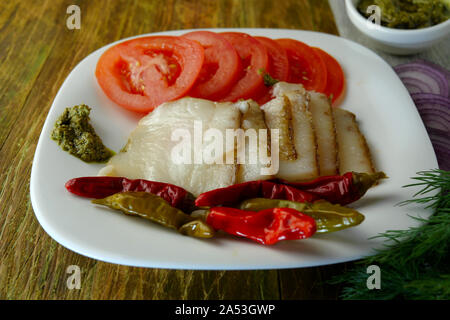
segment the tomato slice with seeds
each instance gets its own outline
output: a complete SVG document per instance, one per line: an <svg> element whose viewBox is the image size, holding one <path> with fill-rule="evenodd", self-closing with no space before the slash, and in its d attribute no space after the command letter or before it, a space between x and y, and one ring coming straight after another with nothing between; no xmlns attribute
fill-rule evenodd
<svg viewBox="0 0 450 320"><path fill-rule="evenodd" d="M247 34L236 32L226 32L220 34L233 45L241 59L242 67L240 77L230 90L226 96L221 99L221 101L236 101L239 99L247 99L260 96L265 89L262 76L257 70L267 70L268 64L268 56L266 48L254 38Z"/></svg>
<svg viewBox="0 0 450 320"><path fill-rule="evenodd" d="M286 50L289 61L289 82L294 83L300 83L304 86L306 90L311 90L319 92L323 92L326 86L327 80L327 71L326 66L320 55L316 53L313 49L304 43L293 39L277 39L276 41Z"/></svg>
<svg viewBox="0 0 450 320"><path fill-rule="evenodd" d="M266 71L272 78L281 81L288 81L289 73L289 62L287 54L285 49L274 40L266 37L256 36L255 39L265 46L268 53L269 60L268 67ZM271 100L270 87L266 87L265 92L255 100L261 105Z"/></svg>
<svg viewBox="0 0 450 320"><path fill-rule="evenodd" d="M344 91L345 85L345 78L344 73L340 65L336 59L329 54L323 50L319 48L313 47L313 49L316 53L320 55L322 59L325 63L327 70L327 84L324 90L324 94L331 98L333 103L341 97Z"/></svg>
<svg viewBox="0 0 450 320"><path fill-rule="evenodd" d="M204 62L200 73L193 87L188 93L189 96L213 100L219 99L226 95L238 79L242 68L240 58L232 45L221 35L210 31L193 31L182 36L184 37L199 42L204 49Z"/></svg>
<svg viewBox="0 0 450 320"><path fill-rule="evenodd" d="M204 49L198 42L181 37L167 36L151 36L133 39L118 44L108 49L100 58L97 64L96 75L98 83L108 97L119 105L129 110L142 113L147 113L151 111L163 102L174 100L183 96L194 84L200 72L204 59Z"/></svg>

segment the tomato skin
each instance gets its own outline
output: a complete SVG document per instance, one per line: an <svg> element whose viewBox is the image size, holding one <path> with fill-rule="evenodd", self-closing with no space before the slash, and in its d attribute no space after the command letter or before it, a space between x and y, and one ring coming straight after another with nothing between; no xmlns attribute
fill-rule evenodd
<svg viewBox="0 0 450 320"><path fill-rule="evenodd" d="M334 103L341 98L344 92L345 86L345 78L344 73L340 65L336 59L329 54L323 50L319 48L313 47L313 49L316 53L320 55L322 59L325 63L327 70L327 84L323 93L332 98L332 103Z"/></svg>
<svg viewBox="0 0 450 320"><path fill-rule="evenodd" d="M240 59L234 47L220 34L208 31L194 31L183 35L185 38L199 42L203 46L205 55L204 61L201 72L194 85L188 93L189 96L213 100L218 100L227 94L238 79L242 68Z"/></svg>
<svg viewBox="0 0 450 320"><path fill-rule="evenodd" d="M266 70L271 76L271 77L280 81L288 81L289 73L289 62L287 54L285 49L281 46L274 40L266 37L256 36L258 37L254 37L257 41L264 45L268 53L269 61L268 69Z"/></svg>
<svg viewBox="0 0 450 320"><path fill-rule="evenodd" d="M268 53L269 61L268 69L266 71L272 78L281 81L288 81L289 73L289 62L287 54L285 49L281 46L274 40L266 37L258 36L254 38L264 45ZM270 87L266 87L265 92L255 100L261 105L267 102L271 99Z"/></svg>
<svg viewBox="0 0 450 320"><path fill-rule="evenodd" d="M163 102L174 100L183 96L194 84L200 72L204 59L204 48L194 41L180 37L168 36L151 36L132 39L118 44L108 49L99 59L96 69L96 75L98 83L108 97L119 105L129 110L142 113L148 113Z"/></svg>
<svg viewBox="0 0 450 320"><path fill-rule="evenodd" d="M277 39L276 41L285 49L288 54L290 73L288 82L295 83L300 83L304 86L306 90L311 90L319 92L323 92L326 86L327 80L327 71L325 63L319 55L310 47L304 43L293 39Z"/></svg>
<svg viewBox="0 0 450 320"><path fill-rule="evenodd" d="M226 32L221 33L233 46L236 50L242 61L242 69L240 78L232 87L225 97L224 97L219 101L230 101L234 102L240 99L248 99L257 97L263 93L265 89L262 76L257 70L267 70L268 64L268 56L267 51L264 46L248 34L236 32Z"/></svg>

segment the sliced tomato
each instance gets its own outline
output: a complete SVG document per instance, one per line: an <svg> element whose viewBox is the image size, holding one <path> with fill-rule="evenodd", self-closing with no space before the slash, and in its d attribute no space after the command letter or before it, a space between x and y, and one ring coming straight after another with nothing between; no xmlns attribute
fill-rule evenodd
<svg viewBox="0 0 450 320"><path fill-rule="evenodd" d="M239 99L247 99L260 96L265 89L262 76L258 70L267 70L268 64L268 56L267 51L263 45L251 36L247 34L236 32L226 32L220 34L233 45L241 59L242 67L240 77L230 90L226 96L221 99L221 101L236 101Z"/></svg>
<svg viewBox="0 0 450 320"><path fill-rule="evenodd" d="M218 100L227 94L238 79L242 70L240 58L233 46L221 35L210 31L193 31L182 36L184 37L199 42L204 49L204 62L200 74L191 90L187 93L189 96L213 100Z"/></svg>
<svg viewBox="0 0 450 320"><path fill-rule="evenodd" d="M326 66L320 55L316 53L313 49L304 43L293 39L277 39L276 41L286 50L289 61L289 82L294 83L300 83L304 85L305 89L319 92L323 92L326 86L327 80L327 71Z"/></svg>
<svg viewBox="0 0 450 320"><path fill-rule="evenodd" d="M269 63L267 71L271 77L280 81L288 81L289 71L289 62L287 54L285 49L274 40L266 37L261 37L259 36L254 38L264 45L268 53Z"/></svg>
<svg viewBox="0 0 450 320"><path fill-rule="evenodd" d="M324 88L324 93L331 98L333 103L340 98L344 91L345 85L345 78L344 73L340 65L336 59L322 49L314 47L313 49L316 53L320 55L322 59L325 63L327 70L327 84L325 90Z"/></svg>
<svg viewBox="0 0 450 320"><path fill-rule="evenodd" d="M204 59L204 49L199 43L182 37L166 36L153 36L133 39L118 44L108 49L100 58L97 64L96 75L98 83L108 97L119 105L130 110L143 113L148 113L163 102L170 101L182 97L194 84L200 72Z"/></svg>
<svg viewBox="0 0 450 320"><path fill-rule="evenodd" d="M272 78L281 81L288 81L289 73L289 62L287 54L285 49L275 41L269 38L263 37L253 37L257 40L264 45L268 53L269 62L268 67L266 71ZM263 104L271 99L270 87L266 87L265 91L261 96L256 99L259 104Z"/></svg>

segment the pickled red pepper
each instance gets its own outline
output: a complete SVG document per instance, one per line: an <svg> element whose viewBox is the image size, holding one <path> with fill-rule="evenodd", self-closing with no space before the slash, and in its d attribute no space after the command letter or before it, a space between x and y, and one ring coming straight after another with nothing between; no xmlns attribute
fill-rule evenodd
<svg viewBox="0 0 450 320"><path fill-rule="evenodd" d="M338 231L358 225L363 222L365 218L362 214L352 208L345 207L338 204L332 204L325 200L319 200L313 203L302 203L285 200L257 198L253 199L249 199L242 202L237 206L238 209L250 211L259 211L271 208L291 208L296 210L313 218L316 222L316 233L325 233Z"/></svg>
<svg viewBox="0 0 450 320"><path fill-rule="evenodd" d="M257 180L233 185L223 188L213 190L200 194L195 201L195 205L199 207L228 206L232 206L247 199L256 198L279 199L301 202L313 202L321 198L313 194L284 184L279 184L271 181Z"/></svg>
<svg viewBox="0 0 450 320"><path fill-rule="evenodd" d="M360 199L367 191L371 187L377 183L381 179L386 178L386 175L382 172L377 172L372 174L364 173L349 172L342 175L323 176L307 182L291 182L283 180L276 180L276 182L307 192L315 196L335 204L345 205Z"/></svg>
<svg viewBox="0 0 450 320"><path fill-rule="evenodd" d="M70 192L83 197L101 199L119 192L126 192L130 191L139 192L147 192L161 197L174 207L178 208L186 212L191 212L194 206L194 198L192 194L180 187L171 184L140 179L133 179L135 180L120 177L96 176L94 177L82 177L69 180L65 185L66 189Z"/></svg>
<svg viewBox="0 0 450 320"><path fill-rule="evenodd" d="M265 245L271 245L283 240L295 240L307 238L313 235L316 231L316 223L314 219L294 209L288 208L274 208L262 210L257 212L247 211L226 207L214 207L210 209L206 219L207 224L217 230L222 230L230 234L247 238L258 242Z"/></svg>

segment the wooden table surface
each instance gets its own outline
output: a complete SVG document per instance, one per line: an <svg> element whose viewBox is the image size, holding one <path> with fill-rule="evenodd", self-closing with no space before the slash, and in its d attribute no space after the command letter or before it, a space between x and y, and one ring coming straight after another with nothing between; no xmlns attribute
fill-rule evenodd
<svg viewBox="0 0 450 320"><path fill-rule="evenodd" d="M29 185L31 167L40 132L52 102L63 81L80 60L93 51L113 41L138 34L177 29L226 27L263 27L313 30L337 34L337 29L327 0L200 0L185 0L124 1L114 0L83 1L69 0L16 1L7 0L0 3L0 299L336 299L340 288L325 283L334 275L344 272L352 263L312 268L257 271L200 271L151 269L121 266L97 261L77 254L63 247L47 235L36 219L30 202ZM69 30L66 25L68 5L78 5L81 10L81 30ZM81 271L81 289L69 290L66 284L68 276L66 270L69 265L78 265Z"/></svg>

